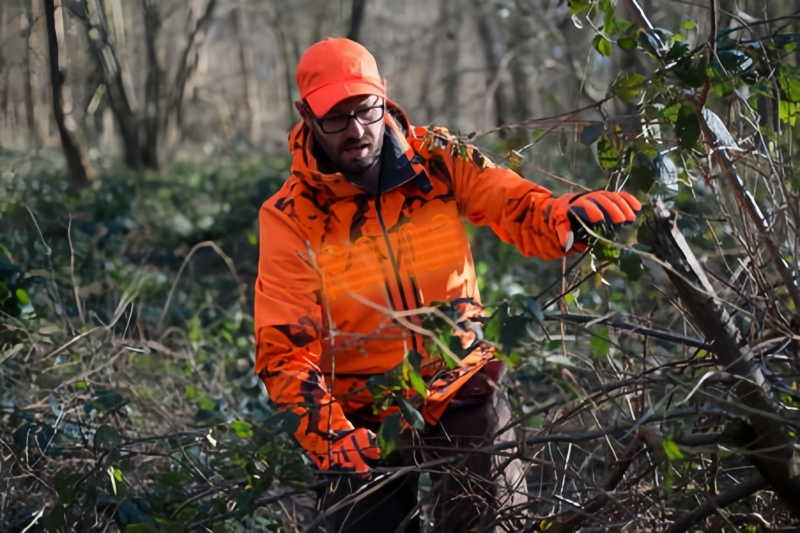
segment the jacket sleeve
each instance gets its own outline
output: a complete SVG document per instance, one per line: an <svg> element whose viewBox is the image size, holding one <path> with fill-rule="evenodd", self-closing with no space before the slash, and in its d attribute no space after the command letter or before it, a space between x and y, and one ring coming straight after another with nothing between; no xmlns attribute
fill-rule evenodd
<svg viewBox="0 0 800 533"><path fill-rule="evenodd" d="M446 128L427 128L422 137L421 147L423 157L430 159L432 167L447 175L452 181L453 190L461 214L474 224L481 226L488 226L505 242L512 244L525 256L536 256L546 259L555 259L568 255L562 249L555 230L555 224L568 223L565 210L558 209L551 191L527 180L512 170L498 167L488 159L473 145L462 142L449 133Z"/></svg>
<svg viewBox="0 0 800 533"><path fill-rule="evenodd" d="M320 337L322 322L322 308L318 299L321 286L320 277L310 261L304 238L282 212L265 204L259 215L260 248L254 310L256 352L255 370L264 383L270 398L280 410L290 410L300 416L300 424L294 435L301 445L318 464L320 458L329 452L329 444L354 429L330 393L318 364L322 348Z"/></svg>

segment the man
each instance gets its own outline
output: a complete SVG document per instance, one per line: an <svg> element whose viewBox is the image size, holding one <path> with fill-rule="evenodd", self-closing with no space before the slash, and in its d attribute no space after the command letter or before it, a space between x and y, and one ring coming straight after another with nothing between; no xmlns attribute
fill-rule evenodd
<svg viewBox="0 0 800 533"><path fill-rule="evenodd" d="M502 466L501 455L462 452L478 446L515 440L513 430L502 431L512 419L503 387L503 367L467 324L482 313L470 248L462 220L491 227L500 239L516 246L522 254L553 260L587 248L586 226L631 224L641 206L630 194L602 191L558 197L507 169L497 168L474 147L459 140L442 127L414 127L402 109L388 98L374 58L364 47L348 39L328 38L310 47L299 61L296 77L301 99L295 105L302 119L288 137L293 159L290 176L280 191L264 203L260 213L260 260L255 292L256 369L274 404L301 417L295 436L320 470L340 473L320 502L331 531L420 531L416 475L375 477L374 467L432 461L447 465L451 475L432 473L436 488L432 513L436 531L484 531L503 508L525 501L524 471L518 460ZM436 302L447 302L462 313L456 331L467 350L447 357L432 352L417 310ZM383 461L375 437L382 420L395 413L403 400L417 406L426 424L422 430L406 426L404 434L414 454L397 451ZM425 381L425 390L394 390L394 402L380 410L366 380L402 366L415 368ZM342 501L360 487L364 490L354 505ZM440 460L459 451L460 463Z"/></svg>

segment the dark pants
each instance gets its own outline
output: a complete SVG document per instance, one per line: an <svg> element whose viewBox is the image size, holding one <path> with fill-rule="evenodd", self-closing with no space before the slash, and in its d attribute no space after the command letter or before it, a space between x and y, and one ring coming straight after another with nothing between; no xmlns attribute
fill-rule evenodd
<svg viewBox="0 0 800 533"><path fill-rule="evenodd" d="M418 500L419 473L415 471L393 478L376 476L367 481L351 476L336 477L319 500L319 509L326 511L338 503L347 500L348 504L328 514L325 532L384 532L415 533L421 531L457 533L463 532L504 531L494 524L503 520L500 515L503 508L523 504L527 499L523 466L519 458L509 462L506 457L482 452L463 453L473 448L512 441L516 439L513 428L498 434L512 420L506 392L487 387L484 374L477 374L463 388L449 406L436 426L429 426L411 442L398 443L399 450L387 459L387 466L411 466L461 454L456 460L430 470L432 489L429 506L425 513L434 526L422 527L420 522L421 504ZM521 530L521 524L515 524L511 530ZM511 453L514 449L505 449L502 453Z"/></svg>

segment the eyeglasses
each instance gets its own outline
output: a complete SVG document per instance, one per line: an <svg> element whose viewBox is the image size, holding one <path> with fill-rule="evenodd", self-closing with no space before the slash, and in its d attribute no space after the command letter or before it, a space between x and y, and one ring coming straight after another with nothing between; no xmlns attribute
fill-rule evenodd
<svg viewBox="0 0 800 533"><path fill-rule="evenodd" d="M321 118L313 117L323 132L331 134L343 131L348 127L351 119L355 119L362 125L368 125L377 122L383 118L385 111L385 105L382 104L361 109L353 113L329 116Z"/></svg>

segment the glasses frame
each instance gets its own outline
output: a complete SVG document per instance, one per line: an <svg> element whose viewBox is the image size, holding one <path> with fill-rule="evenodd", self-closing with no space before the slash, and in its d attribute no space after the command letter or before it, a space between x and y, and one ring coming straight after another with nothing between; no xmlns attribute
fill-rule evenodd
<svg viewBox="0 0 800 533"><path fill-rule="evenodd" d="M328 117L324 117L320 118L314 115L309 106L306 103L306 107L314 120L319 126L323 132L329 134L338 133L345 130L349 127L350 121L354 119L364 126L374 124L385 117L386 104L384 100L381 104L366 107L349 114L339 114ZM341 128L330 130L325 128L324 123L326 120L333 119L341 119L343 118L347 118L345 125ZM382 111L380 115L377 119L366 122L359 118L359 114L378 108Z"/></svg>

